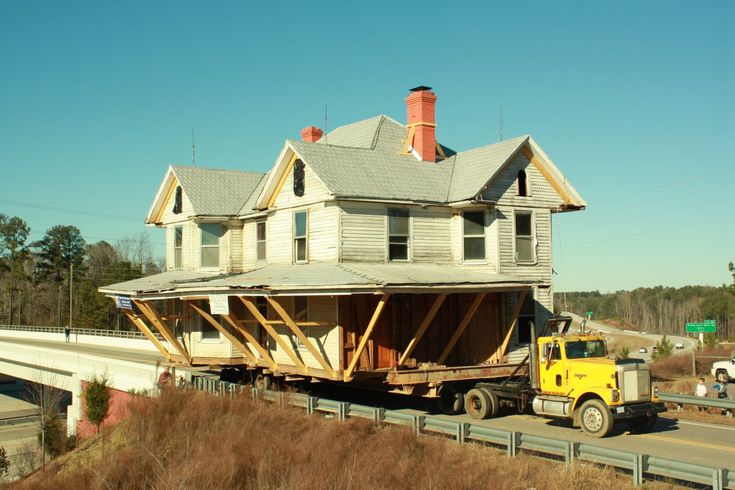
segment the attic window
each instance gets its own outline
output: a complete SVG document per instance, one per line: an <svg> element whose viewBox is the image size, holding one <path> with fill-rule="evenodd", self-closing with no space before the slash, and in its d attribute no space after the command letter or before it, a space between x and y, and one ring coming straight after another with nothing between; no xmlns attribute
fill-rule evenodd
<svg viewBox="0 0 735 490"><path fill-rule="evenodd" d="M305 173L303 160L297 159L294 164L293 171L293 191L296 196L300 197L304 195L304 179Z"/></svg>
<svg viewBox="0 0 735 490"><path fill-rule="evenodd" d="M176 214L180 214L182 211L182 190L181 186L177 186L175 190L175 199L173 209L173 213Z"/></svg>
<svg viewBox="0 0 735 490"><path fill-rule="evenodd" d="M522 197L526 197L529 195L528 193L527 176L525 170L519 170L517 175L518 191L518 196Z"/></svg>

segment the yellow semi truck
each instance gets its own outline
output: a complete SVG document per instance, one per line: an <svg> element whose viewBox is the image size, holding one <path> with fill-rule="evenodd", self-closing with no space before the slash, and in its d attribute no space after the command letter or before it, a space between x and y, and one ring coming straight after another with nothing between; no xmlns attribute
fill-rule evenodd
<svg viewBox="0 0 735 490"><path fill-rule="evenodd" d="M665 403L659 402L656 389L651 384L650 370L642 360L632 359L618 360L608 358L605 336L598 333L568 333L572 320L568 317L556 317L548 321L541 336L537 338L533 332L528 357L519 367L527 366L526 372L518 376L514 374L501 381L475 383L464 395L464 409L471 417L479 419L495 416L502 405L515 405L522 411L531 410L538 415L571 420L575 427L582 427L585 433L594 437L605 437L618 422L625 422L633 432L647 432L655 424L658 413L666 411Z"/></svg>

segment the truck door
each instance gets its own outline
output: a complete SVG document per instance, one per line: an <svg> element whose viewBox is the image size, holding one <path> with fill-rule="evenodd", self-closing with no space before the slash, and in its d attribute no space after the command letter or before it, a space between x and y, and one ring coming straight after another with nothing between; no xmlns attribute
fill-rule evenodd
<svg viewBox="0 0 735 490"><path fill-rule="evenodd" d="M541 389L544 393L552 394L567 395L567 384L566 367L561 354L561 346L556 342L548 342L543 344L540 354L541 359L539 364L540 384Z"/></svg>

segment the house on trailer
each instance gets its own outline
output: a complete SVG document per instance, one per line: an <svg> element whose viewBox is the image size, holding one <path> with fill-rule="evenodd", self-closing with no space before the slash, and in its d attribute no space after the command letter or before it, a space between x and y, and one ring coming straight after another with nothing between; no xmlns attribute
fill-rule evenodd
<svg viewBox="0 0 735 490"><path fill-rule="evenodd" d="M524 136L465 151L454 151L436 140L435 95L429 87L416 87L406 98L408 119L405 126L384 114L335 129L326 134L314 126L303 129L301 141L286 141L270 171L266 174L177 166L168 169L145 222L167 230L167 269L163 273L100 288L109 297L130 297L132 310L126 310L130 321L152 340L168 360L189 365L240 365L261 376L291 376L356 383L397 391L434 395L441 383L506 376L525 354L532 324L541 325L552 312L552 214L583 209L586 204L532 137ZM167 342L157 341L156 330Z"/></svg>

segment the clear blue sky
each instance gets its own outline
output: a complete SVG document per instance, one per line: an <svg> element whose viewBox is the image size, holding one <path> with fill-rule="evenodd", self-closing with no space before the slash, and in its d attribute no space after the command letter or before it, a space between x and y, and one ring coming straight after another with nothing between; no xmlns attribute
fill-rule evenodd
<svg viewBox="0 0 735 490"><path fill-rule="evenodd" d="M506 138L531 133L589 203L586 211L558 216L554 226L556 290L613 290L655 285L718 284L728 281L727 262L735 259L735 1L536 2L227 2L151 1L107 2L0 2L0 212L25 218L36 240L52 225L76 224L88 242L113 241L145 230L143 220L169 163L190 163L192 125L196 130L198 166L263 171L271 167L286 138L298 138L302 126L323 124L324 102L328 102L330 128L382 113L405 121L404 97L411 86L430 84L438 95L437 133L441 142L460 151L498 140L498 107L503 102ZM164 231L149 229L158 254L162 255Z"/></svg>

